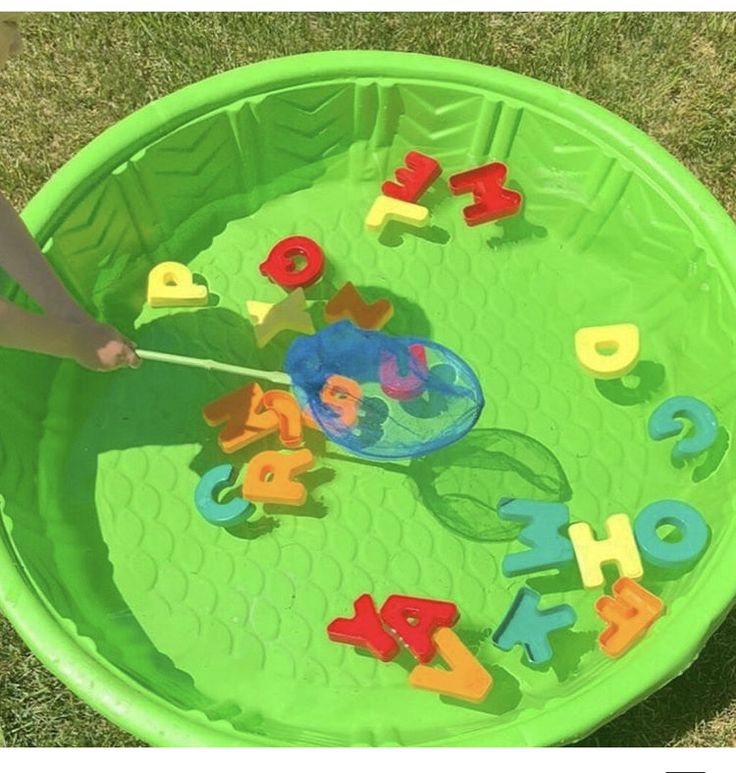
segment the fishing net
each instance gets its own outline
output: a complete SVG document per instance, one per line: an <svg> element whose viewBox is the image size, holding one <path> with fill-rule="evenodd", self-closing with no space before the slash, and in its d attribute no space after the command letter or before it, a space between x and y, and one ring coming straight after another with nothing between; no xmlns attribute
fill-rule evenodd
<svg viewBox="0 0 736 773"><path fill-rule="evenodd" d="M285 368L292 379L294 393L328 437L358 455L378 459L408 458L422 456L456 441L467 433L476 422L484 404L481 387L471 368L456 354L435 342L413 337L394 337L380 332L358 329L350 321L341 321L324 328L314 335L301 337L294 341L286 355Z"/></svg>

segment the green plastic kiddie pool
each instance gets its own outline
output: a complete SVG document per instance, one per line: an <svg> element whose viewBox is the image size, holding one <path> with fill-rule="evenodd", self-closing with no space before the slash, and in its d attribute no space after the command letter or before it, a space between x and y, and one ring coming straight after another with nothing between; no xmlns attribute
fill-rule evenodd
<svg viewBox="0 0 736 773"><path fill-rule="evenodd" d="M487 402L477 424L462 440L422 458L384 463L356 457L313 432L308 441L318 464L304 479L310 494L304 506L261 505L244 526L228 530L207 524L194 507L193 493L203 472L229 461L241 472L254 449L225 456L202 418L202 406L244 384L237 376L150 362L138 370L95 375L70 362L2 350L0 599L4 613L43 663L96 710L153 745L550 745L580 738L684 671L730 608L736 591L736 457L728 448L736 411L736 228L717 202L684 168L641 132L588 101L519 75L466 62L384 52L329 52L270 61L219 75L153 103L105 132L67 164L30 203L24 217L61 277L92 312L125 330L141 348L280 370L295 332L283 332L259 349L245 305L248 300L277 303L285 293L257 270L274 244L291 233L309 236L325 250L325 274L305 292L316 327L324 326L323 305L349 280L369 302L386 297L396 309L384 331L432 339L458 353L477 373ZM602 538L609 515L635 516L654 501L679 500L698 510L709 527L708 546L697 561L675 571L647 564L640 585L663 600L666 610L637 644L619 659L605 656L596 640L605 626L593 607L618 575L606 567L606 588L585 590L575 562L564 568L508 578L501 570L504 557L521 549L518 523L500 519L496 509L503 498L563 503ZM486 699L476 704L413 688L406 679L417 661L405 650L391 663L327 638L328 622L352 614L354 600L367 592L380 604L393 593L454 602L461 613L453 631L494 679ZM423 199L432 219L423 229L391 223L379 234L364 230L366 211L410 149L435 157L444 173ZM503 652L492 636L523 586L541 595L543 608L565 603L575 609L576 624L551 634L552 661L530 666L520 646ZM647 422L658 405L674 395L696 396L718 417L718 437L702 455L673 465L672 440L652 441ZM450 195L447 176L491 161L508 165L508 186L525 198L520 214L473 228L462 219L470 197ZM637 324L642 339L637 370L616 380L597 380L578 364L574 342L579 328L622 323ZM163 260L184 263L210 288L208 307L152 308L145 302L148 271ZM16 286L3 284L3 294L29 306ZM278 448L278 439L266 438L260 448Z"/></svg>

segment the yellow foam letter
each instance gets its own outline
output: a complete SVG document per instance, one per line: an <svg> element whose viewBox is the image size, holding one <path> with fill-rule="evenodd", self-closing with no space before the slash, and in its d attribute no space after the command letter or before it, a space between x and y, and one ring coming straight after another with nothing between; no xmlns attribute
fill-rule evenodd
<svg viewBox="0 0 736 773"><path fill-rule="evenodd" d="M205 286L194 284L191 272L187 266L177 262L170 261L157 264L149 273L147 295L149 306L156 307L205 306L208 302L208 291Z"/></svg>
<svg viewBox="0 0 736 773"><path fill-rule="evenodd" d="M568 534L574 549L584 587L594 588L603 586L606 582L600 565L607 563L616 563L622 576L638 579L643 576L643 568L631 525L628 516L623 514L609 516L605 524L607 539L596 541L589 523L576 523L569 526Z"/></svg>
<svg viewBox="0 0 736 773"><path fill-rule="evenodd" d="M582 328L577 331L575 338L576 356L584 369L597 378L604 379L618 378L630 372L637 364L640 352L640 340L639 329L635 324L626 324Z"/></svg>
<svg viewBox="0 0 736 773"><path fill-rule="evenodd" d="M306 310L306 300L303 288L298 288L277 304L271 304L254 301L248 301L246 305L249 316L255 325L254 330L257 346L261 348L280 332L287 329L308 334L315 332L312 320Z"/></svg>
<svg viewBox="0 0 736 773"><path fill-rule="evenodd" d="M412 226L421 227L427 224L429 217L429 212L426 207L413 203L403 201L383 195L379 195L374 202L365 220L365 227L372 231L381 231L388 220L395 220Z"/></svg>

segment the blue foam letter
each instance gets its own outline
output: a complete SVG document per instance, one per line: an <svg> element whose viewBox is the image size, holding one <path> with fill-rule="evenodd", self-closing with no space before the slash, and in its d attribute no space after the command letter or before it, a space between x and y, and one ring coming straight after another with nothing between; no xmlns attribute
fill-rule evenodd
<svg viewBox="0 0 736 773"><path fill-rule="evenodd" d="M676 442L672 450L672 461L675 466L681 466L685 459L696 456L711 447L717 438L718 420L709 406L696 398L685 396L676 396L665 401L653 412L649 420L648 429L650 437L655 440L660 440L678 435L683 431L683 418L692 422L694 431Z"/></svg>
<svg viewBox="0 0 736 773"><path fill-rule="evenodd" d="M554 655L548 639L549 633L555 630L572 626L577 618L574 608L566 604L558 605L545 610L538 610L540 595L525 586L519 591L508 612L497 628L492 637L494 644L504 651L509 651L517 644L522 644L529 661L534 664L542 664L548 662Z"/></svg>
<svg viewBox="0 0 736 773"><path fill-rule="evenodd" d="M571 541L558 532L569 523L569 511L565 504L516 499L500 501L497 510L499 517L504 520L520 522L526 525L516 538L523 544L530 546L530 550L509 554L503 559L502 570L507 577L553 568L573 560L574 554Z"/></svg>
<svg viewBox="0 0 736 773"><path fill-rule="evenodd" d="M218 497L223 489L233 484L235 475L233 466L229 464L222 464L207 471L200 480L195 491L195 504L199 512L210 524L225 527L236 526L249 518L255 510L255 505L241 497L236 497L226 503L218 503Z"/></svg>
<svg viewBox="0 0 736 773"><path fill-rule="evenodd" d="M700 556L705 549L709 538L709 529L701 514L691 506L677 500L662 500L649 505L640 512L634 523L634 534L642 556L650 563L658 567L671 568L690 563ZM664 541L657 533L657 528L662 525L670 525L676 527L681 535L677 542Z"/></svg>

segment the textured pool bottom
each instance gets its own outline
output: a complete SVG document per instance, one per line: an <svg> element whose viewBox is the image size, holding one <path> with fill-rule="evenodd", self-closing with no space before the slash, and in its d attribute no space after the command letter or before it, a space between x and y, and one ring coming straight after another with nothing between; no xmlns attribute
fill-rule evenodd
<svg viewBox="0 0 736 773"><path fill-rule="evenodd" d="M79 628L119 669L165 689L176 702L226 720L234 728L285 743L426 743L467 734L492 724L510 730L567 695L594 688L597 679L625 672L627 658L640 657L667 629L670 616L688 614L684 594L693 588L694 574L671 580L649 571L643 584L666 599L667 613L634 652L615 663L597 651L596 593L583 591L576 570L510 579L499 574L502 556L518 549L513 528L497 519L494 509L500 496L569 500L573 518L598 524L615 511L633 515L655 498L681 498L703 511L717 544L734 492L732 455L706 481L693 485L690 469L676 470L669 465L669 449L647 440L646 419L657 402L673 392L693 393L711 403L727 426L735 411L734 389L722 380L705 380L715 353L733 348L725 333L736 317L719 278L703 257L693 261L685 282L659 261L633 260L624 268L606 252L581 248L528 206L524 222L536 224L518 241L504 238L503 226L467 230L459 214L463 202L436 195L432 210L434 241L408 230L379 239L362 231L361 222L376 186L343 179L338 163L320 184L267 203L249 217L232 220L188 265L205 277L219 305L201 310L143 310L135 337L139 346L278 369L291 336L283 334L263 351L256 350L243 306L248 298L276 302L282 293L257 273L257 264L279 238L296 231L321 243L330 264L323 282L308 290L316 323L321 324L321 305L348 279L370 298L390 296L397 310L388 332L427 336L453 349L476 369L488 402L477 428L463 442L417 462L384 465L351 458L309 433L319 464L309 477L310 499L297 515L274 506L259 507L258 520L236 535L210 527L195 513L192 498L199 474L225 458L199 413L205 403L241 383L237 379L151 363L139 371L96 376L65 366L57 381L43 445L47 522L54 551L77 557L62 566L56 606L90 610L101 602L109 611L103 628L92 614ZM405 681L413 660L405 654L389 665L327 639L324 626L335 616L349 614L355 597L369 591L379 602L392 592L454 600L462 613L456 630L494 677L495 686L483 705L472 706L411 689ZM644 359L665 366L665 382L647 402L624 407L607 400L576 364L572 342L577 326L634 320L642 331ZM575 629L551 636L556 655L548 669L524 666L520 649L503 654L488 638L524 582L544 595L544 604L572 603L579 615ZM702 344L714 297L721 298L719 325L708 327L708 346ZM237 467L271 440L233 456ZM715 552L712 544L699 564L705 575ZM76 397L93 391L97 397L80 405Z"/></svg>

